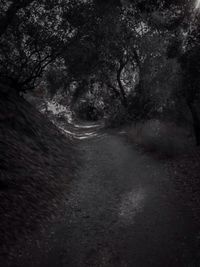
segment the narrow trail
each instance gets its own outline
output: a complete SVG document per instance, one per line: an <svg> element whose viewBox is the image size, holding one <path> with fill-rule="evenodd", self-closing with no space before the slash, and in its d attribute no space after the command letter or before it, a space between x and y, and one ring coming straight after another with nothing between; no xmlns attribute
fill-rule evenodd
<svg viewBox="0 0 200 267"><path fill-rule="evenodd" d="M43 260L35 266L52 267L148 267L164 266L168 267L199 266L196 260L195 249L196 240L194 234L193 223L190 212L185 206L180 196L174 189L172 181L163 162L152 158L137 150L122 137L117 135L103 134L79 142L79 146L82 156L82 162L78 176L71 184L71 189L65 205L65 215L57 225L53 226L52 235L46 242L47 251L41 251Z"/></svg>

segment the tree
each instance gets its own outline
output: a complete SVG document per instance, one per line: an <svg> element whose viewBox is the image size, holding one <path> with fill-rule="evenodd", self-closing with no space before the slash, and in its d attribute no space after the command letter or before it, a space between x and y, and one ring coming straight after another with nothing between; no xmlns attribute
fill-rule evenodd
<svg viewBox="0 0 200 267"><path fill-rule="evenodd" d="M193 65L199 66L196 61L199 57L199 29L197 17L191 22L193 6L189 0L180 1L162 0L163 1L153 0L148 1L142 0L105 1L93 0L74 0L70 1L60 0L51 0L33 1L29 0L11 1L7 5L5 0L1 0L0 4L2 8L0 30L0 82L8 84L18 91L25 91L35 88L45 76L49 79L48 89L55 94L57 88L61 88L73 95L74 102L88 92L92 92L97 84L102 91L102 95L107 94L108 98L114 97L124 109L130 112L133 105L141 110L137 113L142 113L142 108L147 114L146 103L151 101L157 109L156 98L161 102L160 96L167 102L172 89L178 86L174 80L179 79L179 75L164 75L168 72L174 72L179 70L178 65L181 61L183 81L189 86L184 86L184 90L180 90L190 109L194 120L196 137L199 133L197 113L194 108L194 103L197 98L199 85L198 76L198 68L194 69ZM130 108L130 95L132 95L131 104Z"/></svg>
<svg viewBox="0 0 200 267"><path fill-rule="evenodd" d="M86 83L91 78L102 84L102 87L107 86L108 90L113 90L115 94L121 99L121 103L125 106L127 106L126 91L122 78L125 68L130 64L135 67L139 64L139 59L136 48L134 44L135 33L128 24L131 20L127 21L125 15L122 10L117 8L113 10L109 14L103 14L91 6L90 9L82 10L83 14L80 16L88 19L82 21L82 25L78 28L78 32L68 49L66 55L66 64L68 67L69 73L72 77L72 79L79 80L83 79ZM83 87L82 86L77 88L81 92Z"/></svg>
<svg viewBox="0 0 200 267"><path fill-rule="evenodd" d="M19 1L18 5L13 1L3 17L4 20L9 22L2 32L0 43L0 82L8 84L18 91L26 91L34 88L45 71L47 66L61 56L67 45L74 33L74 27L71 26L65 17L65 11L67 2L62 0L57 1L51 0L45 0L40 2L36 1ZM14 9L15 6L15 12L13 11L12 21L8 19L10 11Z"/></svg>
<svg viewBox="0 0 200 267"><path fill-rule="evenodd" d="M199 97L200 93L200 81L199 77L200 73L199 71L200 65L199 66L200 54L199 52L200 48L200 38L199 31L200 27L199 20L199 15L197 11L191 5L184 19L178 26L176 29L176 33L172 35L171 41L169 44L167 53L169 58L175 58L180 65L181 69L182 82L178 92L178 97L184 100L191 114L194 133L197 145L200 145L200 112L198 108L199 103L200 99Z"/></svg>
<svg viewBox="0 0 200 267"><path fill-rule="evenodd" d="M192 116L193 122L194 131L197 145L200 146L200 112L198 108L200 101L200 44L200 37L199 32L200 26L198 13L194 18L192 24L190 24L188 35L186 41L186 47L184 53L181 55L180 60L181 65L183 74L183 86L182 95L185 99Z"/></svg>
<svg viewBox="0 0 200 267"><path fill-rule="evenodd" d="M32 0L13 0L6 11L2 18L0 18L0 36L5 33L9 25L11 25L11 24L16 16L17 12L21 9L24 8L29 5L34 1ZM2 9L4 3L2 1L1 5Z"/></svg>

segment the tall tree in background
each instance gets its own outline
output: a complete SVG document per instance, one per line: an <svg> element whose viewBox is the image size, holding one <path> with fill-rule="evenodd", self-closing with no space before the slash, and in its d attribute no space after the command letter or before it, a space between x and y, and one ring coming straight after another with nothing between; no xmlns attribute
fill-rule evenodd
<svg viewBox="0 0 200 267"><path fill-rule="evenodd" d="M192 116L193 122L194 131L197 145L200 145L200 109L198 108L200 103L200 36L199 31L200 33L199 13L197 12L193 15L192 19L188 21L188 25L189 25L187 33L187 37L185 41L185 49L180 58L180 61L183 73L183 87L182 94L185 99Z"/></svg>

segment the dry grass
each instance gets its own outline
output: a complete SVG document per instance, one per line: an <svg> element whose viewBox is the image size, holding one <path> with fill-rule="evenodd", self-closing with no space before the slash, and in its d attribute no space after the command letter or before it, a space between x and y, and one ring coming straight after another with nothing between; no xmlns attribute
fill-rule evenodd
<svg viewBox="0 0 200 267"><path fill-rule="evenodd" d="M27 239L34 231L47 223L53 215L55 216L63 199L66 195L69 183L73 177L76 164L75 151L70 140L60 133L56 127L22 98L13 95L5 94L1 94L0 97L0 190L0 229L0 259L1 263L3 254L7 260L18 241L23 238Z"/></svg>
<svg viewBox="0 0 200 267"><path fill-rule="evenodd" d="M168 162L168 166L170 177L171 180L173 177L173 182L177 191L184 196L184 204L188 206L192 212L195 218L198 225L199 230L200 222L200 167L200 150L199 148L195 148L194 150L187 154L174 160L169 160Z"/></svg>
<svg viewBox="0 0 200 267"><path fill-rule="evenodd" d="M194 142L190 130L185 129L177 126L173 123L168 122L164 122L157 120L150 120L143 123L139 123L131 127L128 132L128 136L130 140L144 149L145 151L157 154L163 157L173 157L177 155L182 154L186 152L194 147Z"/></svg>

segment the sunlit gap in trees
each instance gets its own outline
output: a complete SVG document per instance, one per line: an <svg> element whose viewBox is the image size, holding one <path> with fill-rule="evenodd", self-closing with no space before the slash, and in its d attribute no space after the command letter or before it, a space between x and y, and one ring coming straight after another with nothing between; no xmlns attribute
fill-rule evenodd
<svg viewBox="0 0 200 267"><path fill-rule="evenodd" d="M200 7L200 0L196 0L196 6L195 4L196 9L199 9Z"/></svg>

